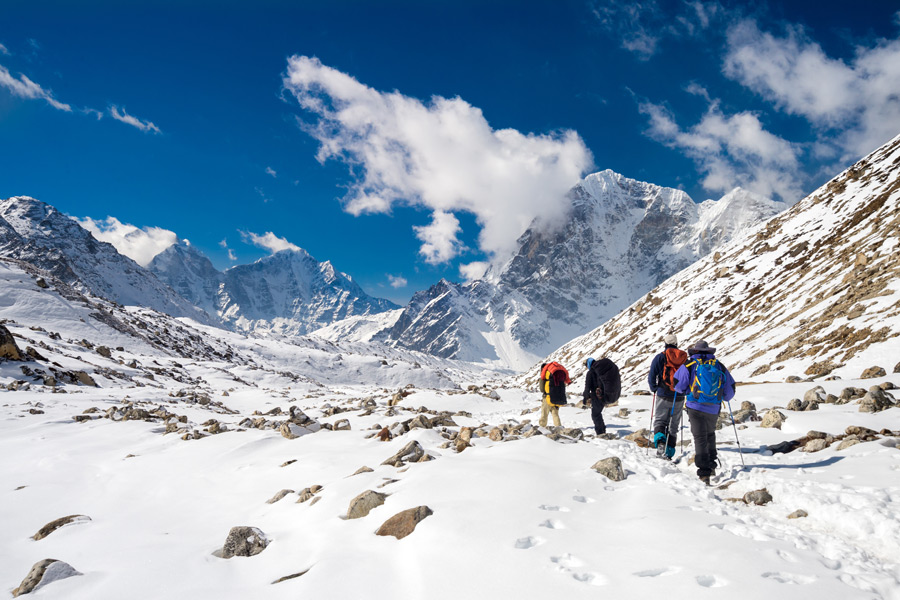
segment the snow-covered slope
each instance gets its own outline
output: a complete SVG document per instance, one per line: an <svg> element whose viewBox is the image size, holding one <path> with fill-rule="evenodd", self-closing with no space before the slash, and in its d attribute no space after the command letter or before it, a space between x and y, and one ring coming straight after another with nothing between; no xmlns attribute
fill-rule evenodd
<svg viewBox="0 0 900 600"><path fill-rule="evenodd" d="M82 290L122 304L146 306L177 317L189 317L202 322L209 321L209 316L175 293L152 274L127 257L121 254L110 244L99 241L75 221L49 205L30 197L19 196L0 201L0 219L10 227L0 226L0 251L4 256L25 261L50 272L65 282ZM11 239L10 228L17 234L18 240Z"/></svg>
<svg viewBox="0 0 900 600"><path fill-rule="evenodd" d="M606 355L626 367L622 375L635 384L643 379L664 333L674 333L687 343L702 338L719 349L719 355L741 380L780 380L789 375L817 377L835 373L843 377L859 376L862 370L877 365L890 371L900 358L900 167L900 136L857 163L788 210L753 229L663 283L600 328L570 342L549 356L580 371L586 357Z"/></svg>
<svg viewBox="0 0 900 600"><path fill-rule="evenodd" d="M218 316L223 322L239 331L273 332L283 334L304 334L349 317L376 315L399 307L389 301L369 296L349 276L336 270L330 262L318 262L304 250L284 250L250 264L235 266L222 273L215 269L207 257L186 243L180 242L156 256L148 268L191 302Z"/></svg>
<svg viewBox="0 0 900 600"><path fill-rule="evenodd" d="M608 170L588 176L571 191L572 211L562 227L546 225L538 219L520 238L518 253L499 269L489 270L484 279L460 286L443 281L414 297L394 326L381 337L390 343L447 357L498 364L523 369L559 345L613 316L658 284L748 228L786 208L785 204L764 199L738 188L721 199L697 204L682 191L632 180Z"/></svg>

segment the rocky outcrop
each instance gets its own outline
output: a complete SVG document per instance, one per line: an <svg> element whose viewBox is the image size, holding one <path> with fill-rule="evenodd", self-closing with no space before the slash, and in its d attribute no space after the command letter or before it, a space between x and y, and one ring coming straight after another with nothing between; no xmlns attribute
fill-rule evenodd
<svg viewBox="0 0 900 600"><path fill-rule="evenodd" d="M91 521L90 517L83 515L70 515L55 520L48 523L44 526L35 534L31 538L37 541L45 538L58 529L71 524L82 523Z"/></svg>
<svg viewBox="0 0 900 600"><path fill-rule="evenodd" d="M55 581L82 574L67 563L54 559L44 559L34 564L29 572L17 588L12 591L13 598L33 592Z"/></svg>
<svg viewBox="0 0 900 600"><path fill-rule="evenodd" d="M406 537L412 533L420 522L434 513L428 506L419 506L400 512L393 516L383 523L375 533L380 536L392 536L398 539Z"/></svg>
<svg viewBox="0 0 900 600"><path fill-rule="evenodd" d="M883 377L887 374L884 368L877 366L873 366L863 371L860 377L862 379Z"/></svg>
<svg viewBox="0 0 900 600"><path fill-rule="evenodd" d="M4 358L8 360L19 361L24 360L23 354L17 345L14 337L8 329L4 325L0 324L0 358Z"/></svg>

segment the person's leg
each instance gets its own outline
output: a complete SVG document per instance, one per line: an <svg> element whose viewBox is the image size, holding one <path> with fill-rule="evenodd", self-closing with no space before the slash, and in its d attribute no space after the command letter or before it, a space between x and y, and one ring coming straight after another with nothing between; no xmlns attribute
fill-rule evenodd
<svg viewBox="0 0 900 600"><path fill-rule="evenodd" d="M599 435L606 433L606 426L602 414L603 406L601 402L594 400L591 406L591 414L595 429L596 434Z"/></svg>
<svg viewBox="0 0 900 600"><path fill-rule="evenodd" d="M709 436L708 425L709 421L706 414L700 411L688 409L688 415L694 440L695 448L695 465L698 477L702 478L711 476L711 466L709 456Z"/></svg>
<svg viewBox="0 0 900 600"><path fill-rule="evenodd" d="M555 405L550 407L555 427L561 427L561 422L559 416L559 407Z"/></svg>
<svg viewBox="0 0 900 600"><path fill-rule="evenodd" d="M669 409L671 417L668 432L668 437L667 444L668 448L674 448L677 444L677 437L679 429L680 429L684 403L682 399L674 403L674 408L670 405Z"/></svg>
<svg viewBox="0 0 900 600"><path fill-rule="evenodd" d="M547 427L547 422L549 411L550 406L548 402L542 400L541 413L539 421L539 426L543 427Z"/></svg>

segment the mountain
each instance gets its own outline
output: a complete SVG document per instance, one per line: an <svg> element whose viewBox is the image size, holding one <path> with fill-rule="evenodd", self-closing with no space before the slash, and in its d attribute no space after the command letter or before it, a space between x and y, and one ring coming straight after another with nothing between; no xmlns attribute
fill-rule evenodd
<svg viewBox="0 0 900 600"><path fill-rule="evenodd" d="M247 265L239 265L222 272L216 270L206 256L185 242L179 242L156 256L148 268L190 302L219 317L226 324L240 331L266 331L284 334L303 334L349 317L373 315L399 308L389 301L369 296L349 276L336 270L330 262L318 262L304 250L284 250Z"/></svg>
<svg viewBox="0 0 900 600"><path fill-rule="evenodd" d="M623 379L639 385L654 354L660 350L662 335L676 333L684 345L702 338L718 349L718 355L741 381L781 380L785 374L801 373L814 378L832 374L857 378L864 369L875 366L891 371L900 356L900 170L900 135L810 194L789 210L755 227L660 285L603 326L564 345L549 356L580 372L587 356L608 356L624 367Z"/></svg>
<svg viewBox="0 0 900 600"><path fill-rule="evenodd" d="M3 256L25 261L51 273L62 281L82 291L126 305L140 305L178 317L189 317L201 322L209 322L208 315L181 297L152 274L127 257L122 255L110 244L99 241L75 221L49 205L33 198L20 196L0 200L0 250Z"/></svg>
<svg viewBox="0 0 900 600"><path fill-rule="evenodd" d="M518 251L503 267L488 271L482 279L464 285L444 281L414 296L394 325L375 337L389 343L449 358L496 363L522 369L571 338L614 316L650 289L736 236L747 228L788 208L786 204L767 200L739 188L720 199L696 204L685 192L633 180L608 170L588 176L570 192L571 210L562 226L552 226L540 218L518 239Z"/></svg>

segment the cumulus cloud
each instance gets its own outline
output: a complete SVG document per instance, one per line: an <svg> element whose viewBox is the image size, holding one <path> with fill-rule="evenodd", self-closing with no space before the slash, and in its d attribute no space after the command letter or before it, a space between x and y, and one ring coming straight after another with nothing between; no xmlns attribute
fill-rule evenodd
<svg viewBox="0 0 900 600"><path fill-rule="evenodd" d="M121 223L117 218L109 216L105 219L97 220L87 217L81 219L75 218L76 222L89 231L99 240L110 243L122 254L130 258L142 266L147 266L156 255L178 242L177 236L174 232L157 227L149 227L139 228L133 225Z"/></svg>
<svg viewBox="0 0 900 600"><path fill-rule="evenodd" d="M26 99L42 99L55 108L67 112L71 112L72 108L70 105L57 101L49 90L46 90L23 74L18 77L14 77L5 66L0 65L0 86L7 88L14 95Z"/></svg>
<svg viewBox="0 0 900 600"><path fill-rule="evenodd" d="M474 281L482 278L486 272L489 266L489 262L480 261L476 261L466 264L460 265L459 270L460 276L467 282Z"/></svg>
<svg viewBox="0 0 900 600"><path fill-rule="evenodd" d="M673 114L663 106L647 102L640 105L640 111L649 118L648 135L672 148L676 148L695 161L703 176L701 183L708 191L725 192L739 186L767 197L777 196L791 203L802 197L800 161L800 148L766 130L756 114L747 112L725 115L716 102L712 103L700 122L684 130L677 122Z"/></svg>
<svg viewBox="0 0 900 600"><path fill-rule="evenodd" d="M640 2L622 2L618 0L597 0L592 5L593 13L602 27L609 33L621 37L621 47L633 53L641 60L648 60L657 53L661 41L666 38L682 38L696 36L707 30L724 11L718 2L709 2L695 1L674 3L675 9L671 10L672 2L660 2L656 0L644 0Z"/></svg>
<svg viewBox="0 0 900 600"><path fill-rule="evenodd" d="M160 129L156 125L149 121L143 121L126 113L124 109L120 111L117 106L111 106L109 109L109 113L112 118L116 120L132 126L144 132L161 133Z"/></svg>
<svg viewBox="0 0 900 600"><path fill-rule="evenodd" d="M838 134L836 142L846 159L867 153L894 136L900 129L900 39L882 40L871 47L858 47L854 58L850 63L829 57L820 45L808 37L801 27L789 27L781 37L761 30L755 21L745 20L729 29L724 70L726 75L770 101L787 113L804 117L826 135Z"/></svg>
<svg viewBox="0 0 900 600"><path fill-rule="evenodd" d="M227 241L227 237L219 242L219 246L226 250L227 250L227 255L229 260L233 262L237 260L237 258L233 250L229 247Z"/></svg>
<svg viewBox="0 0 900 600"><path fill-rule="evenodd" d="M266 167L265 171L266 173L274 178L277 178L277 172L273 169L270 167Z"/></svg>
<svg viewBox="0 0 900 600"><path fill-rule="evenodd" d="M387 277L389 281L390 286L396 289L406 287L408 283L407 279L401 276L396 276L388 274Z"/></svg>
<svg viewBox="0 0 900 600"><path fill-rule="evenodd" d="M432 224L415 228L415 234L423 243L420 251L430 264L452 260L461 250L459 221L453 212L473 213L480 228L478 239L479 249L492 258L505 257L515 249L515 241L538 213L559 212L567 205L565 194L593 164L590 152L575 131L561 131L548 134L525 134L512 129L494 130L479 109L459 98L434 97L427 103L395 92L383 93L362 84L349 75L325 66L318 59L295 55L289 59L284 85L313 119L300 125L320 143L317 158L322 162L332 158L346 161L357 176L344 200L346 210L354 215L389 212L396 203L425 208L432 212Z"/></svg>
<svg viewBox="0 0 900 600"><path fill-rule="evenodd" d="M242 238L245 242L270 251L272 254L285 250L298 251L302 249L284 238L280 238L272 232L267 232L261 235L245 231L240 231Z"/></svg>

